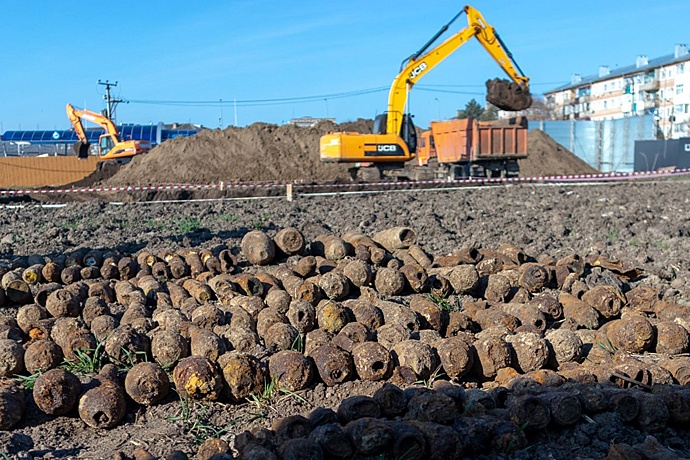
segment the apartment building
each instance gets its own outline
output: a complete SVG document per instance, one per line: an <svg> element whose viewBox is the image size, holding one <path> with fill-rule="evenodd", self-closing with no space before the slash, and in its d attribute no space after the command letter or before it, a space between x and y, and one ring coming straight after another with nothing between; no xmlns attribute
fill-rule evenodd
<svg viewBox="0 0 690 460"><path fill-rule="evenodd" d="M611 69L605 66L600 67L598 74L583 77L579 74L573 75L570 83L544 93L545 103L552 117L558 119L574 119L605 120L649 114L654 116L657 138L673 138L690 137L690 53L686 44L675 45L674 53L654 59L639 55L633 65Z"/></svg>

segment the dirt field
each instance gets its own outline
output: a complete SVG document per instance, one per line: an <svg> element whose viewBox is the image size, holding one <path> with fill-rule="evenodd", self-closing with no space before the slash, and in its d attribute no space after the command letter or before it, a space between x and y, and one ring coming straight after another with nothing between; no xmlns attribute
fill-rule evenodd
<svg viewBox="0 0 690 460"><path fill-rule="evenodd" d="M527 185L477 189L321 197L300 197L292 203L280 198L251 201L192 202L171 204L143 203L112 205L101 202L73 203L61 208L45 208L30 205L23 208L0 207L0 261L6 262L36 254L45 256L73 250L78 247L112 249L131 255L140 251L196 247L212 249L231 248L237 253L241 238L250 230L261 229L272 237L281 228L292 226L302 231L308 241L323 233L341 234L356 229L368 235L393 226L408 226L418 233L418 242L428 253L440 255L471 245L495 249L502 243L513 243L537 260L578 254L584 257L596 254L629 262L643 270L645 275L636 284L653 287L665 300L688 305L690 286L688 257L690 226L690 181L676 180L657 183L628 183L583 187L559 187ZM0 451L10 458L131 458L138 447L161 459L178 450L192 457L197 453L199 438L216 435L234 445L236 435L247 429L268 428L277 418L294 414L306 415L318 407L336 408L344 398L354 395L372 395L382 383L357 381L331 387L319 383L295 395L283 394L268 405L213 403L196 404L190 417L184 418L185 406L173 392L160 404L147 408L128 400L126 417L115 429L99 430L87 427L73 411L64 416L48 416L38 410L31 398L27 398L26 415L13 429L0 432ZM669 425L654 433L608 415L591 419L581 418L575 425L527 434L527 443L511 454L468 455L464 458L600 459L606 457L614 443L636 446L641 458L690 458L688 425ZM5 314L13 315L14 309L5 308ZM197 427L189 423L202 420Z"/></svg>

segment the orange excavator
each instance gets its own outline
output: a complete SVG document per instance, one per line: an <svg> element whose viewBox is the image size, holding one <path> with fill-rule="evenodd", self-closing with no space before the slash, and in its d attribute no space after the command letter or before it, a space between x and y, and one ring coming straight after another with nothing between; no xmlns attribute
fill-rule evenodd
<svg viewBox="0 0 690 460"><path fill-rule="evenodd" d="M90 146L82 121L84 119L89 121L102 127L106 132L99 137L98 150L98 155L100 160L115 160L120 163L129 161L135 155L146 153L151 150L152 146L150 142L145 140L123 140L115 124L108 118L96 112L90 111L86 109L78 109L68 103L66 106L66 113L75 131L79 141L74 144L73 148L78 158L87 158Z"/></svg>

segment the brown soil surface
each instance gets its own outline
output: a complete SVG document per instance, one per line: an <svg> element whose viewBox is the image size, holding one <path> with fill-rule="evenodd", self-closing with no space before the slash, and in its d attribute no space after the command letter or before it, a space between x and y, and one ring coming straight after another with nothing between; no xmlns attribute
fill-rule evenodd
<svg viewBox="0 0 690 460"><path fill-rule="evenodd" d="M596 174L598 171L554 140L541 130L535 129L528 132L528 158L518 161L520 170L520 177L532 177L562 175L589 174Z"/></svg>
<svg viewBox="0 0 690 460"><path fill-rule="evenodd" d="M369 235L391 226L404 225L416 229L419 244L432 254L446 253L472 244L493 249L505 242L513 243L539 261L548 256L559 258L575 253L584 256L595 254L628 261L645 271L641 285L652 287L667 301L687 305L690 291L690 263L686 255L690 249L690 214L685 204L690 198L690 182L674 180L662 182L641 182L582 187L522 185L461 190L329 196L302 196L291 202L276 198L260 200L170 203L132 203L116 205L99 202L72 203L62 207L0 207L0 262L7 263L35 254L46 255L67 252L79 247L111 249L132 253L148 249L208 248L214 250L227 247L237 250L241 239L248 231L259 227L272 236L280 229L291 225L301 230L309 240L326 231L340 234L356 228ZM210 403L196 406L186 425L181 417L184 406L173 392L163 403L146 409L128 400L126 418L112 430L95 430L85 425L74 412L58 417L43 415L28 396L26 415L13 429L0 432L0 453L14 459L47 458L111 459L117 451L131 457L138 446L162 459L177 448L194 457L198 448L188 424L203 416L205 425L222 431L217 434L232 443L235 436L247 428L268 427L280 416L308 413L316 407L336 408L345 397L358 394L371 395L380 384L352 381L334 388L319 384L295 396L285 395L261 410L251 404ZM613 442L637 446L650 439L647 431L610 416L579 420L576 425L547 431L542 435L528 434L529 446L510 455L493 456L489 458L544 459L604 459ZM663 458L688 458L690 452L687 422L653 433L653 438L664 446Z"/></svg>

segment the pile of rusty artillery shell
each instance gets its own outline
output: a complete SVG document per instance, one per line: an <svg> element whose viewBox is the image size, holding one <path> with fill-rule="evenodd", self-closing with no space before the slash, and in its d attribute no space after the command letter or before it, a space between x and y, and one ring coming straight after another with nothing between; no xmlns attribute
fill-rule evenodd
<svg viewBox="0 0 690 460"><path fill-rule="evenodd" d="M126 401L145 407L166 400L172 389L187 398L240 404L272 382L290 392L360 380L405 385L438 381L453 382L453 389L439 389L443 396L407 395L420 407L400 408L400 395L392 391L373 398L384 416L405 413L416 419L402 425L381 421L375 410L360 418L351 416L340 427L317 428L309 446L292 443L281 452L325 446L377 455L404 441L418 451L451 452L457 436L447 431L464 410L457 384L475 388L467 394L476 415L503 405L512 415L510 420L463 420L469 431L495 430L497 445L515 435L513 425L568 424L578 411L576 402L559 391L535 394L534 388L589 384L593 389L579 400L585 414L593 393L617 404L623 417L653 431L663 417L650 409L661 400L672 406L676 387L690 383L690 309L663 296L640 279L641 272L625 263L596 255L574 255L536 260L514 244L462 245L448 254L427 254L412 228L394 227L369 235L356 232L317 235L309 241L297 228L247 232L238 245L172 250L144 249L133 255L107 250L78 249L58 257L25 257L0 266L0 306L13 308L17 315L0 318L0 379L43 373L37 405L56 415L69 408L76 392L83 421L103 429L117 425ZM80 389L58 366L90 357L128 371L94 378L100 385ZM478 402L488 400L486 390L498 388L499 405L482 409ZM102 399L109 403L107 423L91 419ZM642 421L626 394L631 391L646 421ZM677 408L669 409L668 420L683 419ZM367 441L359 437L369 430L381 438ZM14 390L7 390L7 404L14 404ZM654 393L659 386L671 389L662 396ZM324 442L339 436L344 444Z"/></svg>

